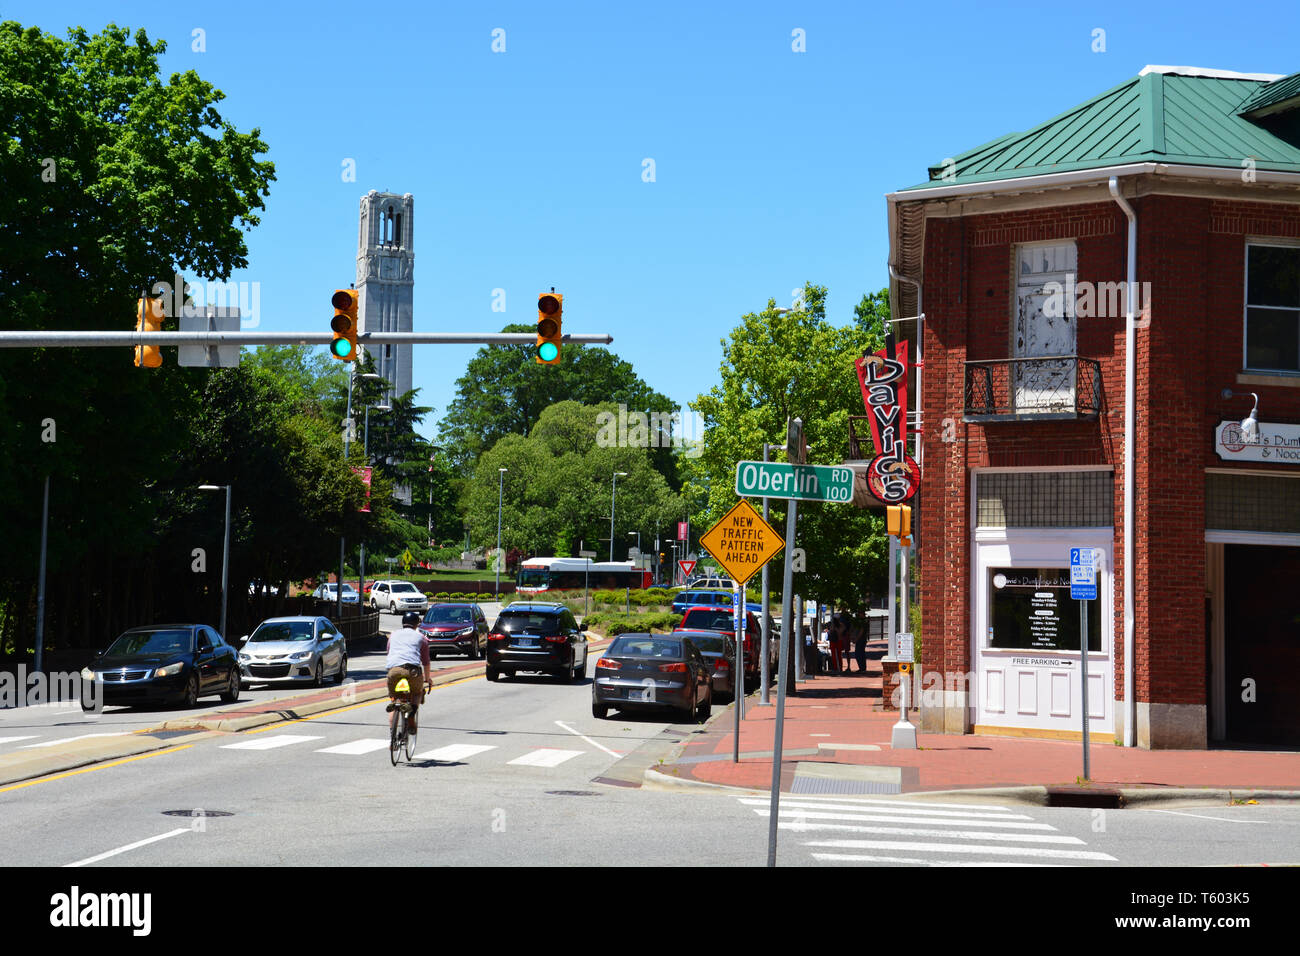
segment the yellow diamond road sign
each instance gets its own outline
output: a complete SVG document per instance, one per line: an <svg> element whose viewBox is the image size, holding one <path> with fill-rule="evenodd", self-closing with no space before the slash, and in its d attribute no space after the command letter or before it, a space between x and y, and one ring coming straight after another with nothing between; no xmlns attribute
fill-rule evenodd
<svg viewBox="0 0 1300 956"><path fill-rule="evenodd" d="M784 542L780 534L764 521L760 514L745 500L741 499L726 515L701 536L700 543L723 567L729 576L741 584L746 583L766 562L783 549Z"/></svg>

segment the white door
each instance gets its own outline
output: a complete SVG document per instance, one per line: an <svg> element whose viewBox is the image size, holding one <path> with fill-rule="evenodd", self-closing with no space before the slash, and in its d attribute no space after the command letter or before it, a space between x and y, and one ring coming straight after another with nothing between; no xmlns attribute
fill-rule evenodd
<svg viewBox="0 0 1300 956"><path fill-rule="evenodd" d="M1017 275L1016 308L1013 326L1013 357L1019 359L1076 354L1077 344L1074 293L1074 279L1077 267L1077 252L1074 242L1022 245L1017 248ZM1015 362L1013 377L1015 409L1019 412L1074 412L1076 363L1072 361Z"/></svg>
<svg viewBox="0 0 1300 956"><path fill-rule="evenodd" d="M972 719L976 726L1044 731L1049 735L1072 736L1082 733L1081 657L1078 602L1069 599L1069 548L1093 547L1104 553L1097 600L1089 602L1089 630L1097 633L1097 644L1088 654L1088 705L1090 733L1108 741L1114 729L1114 671L1112 595L1112 529L1024 529L976 532L972 590L974 597L973 659L975 663Z"/></svg>

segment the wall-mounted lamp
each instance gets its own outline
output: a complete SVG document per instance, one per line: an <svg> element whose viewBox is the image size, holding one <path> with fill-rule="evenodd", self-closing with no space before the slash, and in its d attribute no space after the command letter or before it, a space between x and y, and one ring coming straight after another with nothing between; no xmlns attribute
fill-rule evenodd
<svg viewBox="0 0 1300 956"><path fill-rule="evenodd" d="M1251 395L1254 400L1254 404L1248 416L1241 422L1242 436L1246 444L1257 444L1259 437L1259 426L1257 418L1258 397L1256 393L1235 392L1229 388L1224 388L1221 394L1222 399L1228 399L1238 396Z"/></svg>

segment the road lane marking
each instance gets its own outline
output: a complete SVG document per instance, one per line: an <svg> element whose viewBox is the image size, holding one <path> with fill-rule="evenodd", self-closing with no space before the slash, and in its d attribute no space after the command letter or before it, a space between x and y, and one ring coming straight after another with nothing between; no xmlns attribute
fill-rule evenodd
<svg viewBox="0 0 1300 956"><path fill-rule="evenodd" d="M95 733L76 736L68 738L61 738L50 741L46 741L36 744L24 745L21 749L29 749L67 744L81 740L96 738L123 736L129 735L133 732L126 731L121 732L115 732Z"/></svg>
<svg viewBox="0 0 1300 956"><path fill-rule="evenodd" d="M34 739L40 735L23 735L19 736L0 737L0 744L11 743L28 739Z"/></svg>
<svg viewBox="0 0 1300 956"><path fill-rule="evenodd" d="M821 830L887 835L938 837L956 839L979 839L1014 842L1052 843L1070 845L1086 845L1085 841L1074 836L995 832L972 830L945 830L911 827L870 826L806 822L797 817L789 822L779 822L777 827L797 832L811 832Z"/></svg>
<svg viewBox="0 0 1300 956"><path fill-rule="evenodd" d="M1013 861L947 861L925 860L918 858L907 858L851 854L813 853L812 859L822 861L873 862L916 864L927 866L958 867L1036 867L1067 866L1070 864L1052 863L1036 863Z"/></svg>
<svg viewBox="0 0 1300 956"><path fill-rule="evenodd" d="M822 811L806 812L782 807L781 816L797 816L806 819L840 820L844 821L865 822L921 824L932 826L959 827L957 826L1026 830L1054 831L1057 829L1050 824L1034 822L992 822L980 819L963 818L951 819L917 816L869 813L834 813ZM753 808L756 814L767 818L771 812L768 808Z"/></svg>
<svg viewBox="0 0 1300 956"><path fill-rule="evenodd" d="M191 831L189 827L175 829L159 835L141 840L82 860L63 865L65 868L78 867L90 864L150 844Z"/></svg>
<svg viewBox="0 0 1300 956"><path fill-rule="evenodd" d="M587 752L550 748L541 748L507 763L511 764L528 766L549 767L554 767L568 760L582 755Z"/></svg>
<svg viewBox="0 0 1300 956"><path fill-rule="evenodd" d="M1217 822L1250 823L1265 824L1275 822L1264 820L1237 820L1176 811L1150 808L1138 808L1148 812L1158 812L1217 821Z"/></svg>
<svg viewBox="0 0 1300 956"><path fill-rule="evenodd" d="M284 734L271 737L255 739L227 745L222 745L222 749L268 750L304 742L323 739L321 736L297 735Z"/></svg>
<svg viewBox="0 0 1300 956"><path fill-rule="evenodd" d="M1056 859L1092 860L1118 862L1115 857L1097 851L1075 850L1063 850L1044 848L919 842L867 840L827 840L807 842L805 846L833 849L879 849L901 851L981 854L1003 856L1025 856Z"/></svg>
<svg viewBox="0 0 1300 956"><path fill-rule="evenodd" d="M390 741L386 739L361 739L338 745L316 750L317 753L325 753L351 755L360 755L387 748Z"/></svg>
<svg viewBox="0 0 1300 956"><path fill-rule="evenodd" d="M935 804L910 804L906 802L849 804L818 801L781 800L780 805L782 809L789 807L802 809L856 811L864 813L897 813L928 817L940 817L976 820L1028 820L1033 819L1027 815L1004 812L959 811L931 809ZM743 805L770 807L770 800L766 798L741 798L739 802Z"/></svg>
<svg viewBox="0 0 1300 956"><path fill-rule="evenodd" d="M174 753L191 748L192 744L187 744L137 755L108 763L94 765L50 776L46 776L0 788L0 793L11 791L46 782L52 782L72 776L122 765L131 762L152 757Z"/></svg>
<svg viewBox="0 0 1300 956"><path fill-rule="evenodd" d="M458 744L452 744L418 754L413 759L422 760L434 760L444 762L455 762L498 748L494 745Z"/></svg>
<svg viewBox="0 0 1300 956"><path fill-rule="evenodd" d="M594 746L603 751L612 757L619 758L624 755L607 748L594 740L582 734L562 721L556 719L555 723L567 731L577 736L584 741Z"/></svg>

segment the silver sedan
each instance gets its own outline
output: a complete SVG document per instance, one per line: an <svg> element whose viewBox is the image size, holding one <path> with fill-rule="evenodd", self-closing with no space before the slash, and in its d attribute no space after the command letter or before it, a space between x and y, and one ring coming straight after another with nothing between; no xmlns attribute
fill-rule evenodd
<svg viewBox="0 0 1300 956"><path fill-rule="evenodd" d="M341 684L347 675L347 650L345 637L337 625L323 617L296 616L272 618L262 622L254 632L244 640L239 652L240 671L243 684L307 682L320 687L327 675Z"/></svg>

